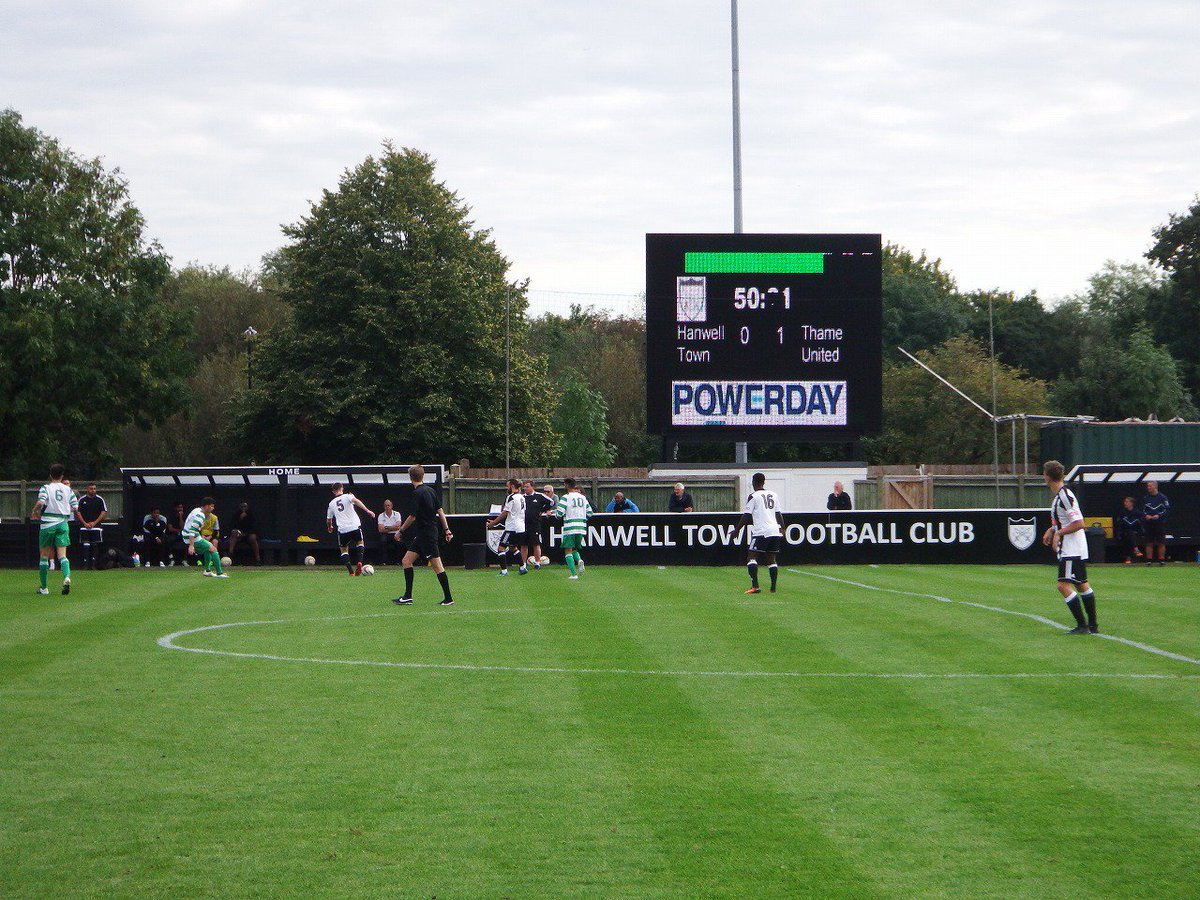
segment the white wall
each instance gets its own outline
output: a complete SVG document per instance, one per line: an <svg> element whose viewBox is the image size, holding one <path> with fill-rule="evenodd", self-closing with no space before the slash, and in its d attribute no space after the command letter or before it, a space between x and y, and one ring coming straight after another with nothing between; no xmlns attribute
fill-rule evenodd
<svg viewBox="0 0 1200 900"><path fill-rule="evenodd" d="M856 509L858 504L854 492L854 481L867 478L867 467L849 464L841 466L826 466L815 468L798 467L792 468L749 466L745 468L725 467L706 469L695 467L680 468L663 465L652 466L650 478L687 483L689 479L737 476L739 480L739 497L744 498L752 491L751 479L753 474L762 471L766 476L766 487L779 496L785 512L812 512L825 510L828 494L832 492L834 481L841 481L846 492L850 494Z"/></svg>

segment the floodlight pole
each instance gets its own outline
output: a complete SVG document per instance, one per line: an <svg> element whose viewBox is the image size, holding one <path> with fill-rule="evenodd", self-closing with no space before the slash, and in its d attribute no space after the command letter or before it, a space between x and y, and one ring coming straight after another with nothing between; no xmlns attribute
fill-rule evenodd
<svg viewBox="0 0 1200 900"><path fill-rule="evenodd" d="M743 230L742 193L742 166L740 112L740 81L739 64L738 9L737 0L731 0L731 41L733 176L734 212L734 234L741 234ZM748 464L748 444L744 441L735 442L735 464Z"/></svg>
<svg viewBox="0 0 1200 900"><path fill-rule="evenodd" d="M505 438L505 467L506 471L510 469L510 404L511 334L510 321L511 287L506 287L505 296L505 409L504 416Z"/></svg>
<svg viewBox="0 0 1200 900"><path fill-rule="evenodd" d="M989 309L989 336L992 402L991 416L993 427L993 470L997 508L1000 508L999 456L999 446L997 412L997 388L994 337L993 296L990 292L988 297Z"/></svg>

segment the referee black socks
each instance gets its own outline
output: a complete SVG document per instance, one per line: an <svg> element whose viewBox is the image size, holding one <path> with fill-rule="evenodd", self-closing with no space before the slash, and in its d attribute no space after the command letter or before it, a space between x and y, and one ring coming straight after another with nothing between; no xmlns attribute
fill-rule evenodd
<svg viewBox="0 0 1200 900"><path fill-rule="evenodd" d="M412 567L404 568L405 588L404 597L411 599L412 595L414 576L414 570Z"/></svg>
<svg viewBox="0 0 1200 900"><path fill-rule="evenodd" d="M442 588L445 601L452 601L447 572L443 571L436 574ZM410 572L413 570L407 570Z"/></svg>

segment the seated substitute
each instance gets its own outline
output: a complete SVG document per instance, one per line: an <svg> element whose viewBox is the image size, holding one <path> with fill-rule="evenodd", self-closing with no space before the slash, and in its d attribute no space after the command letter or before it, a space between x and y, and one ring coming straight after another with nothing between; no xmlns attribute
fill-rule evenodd
<svg viewBox="0 0 1200 900"><path fill-rule="evenodd" d="M760 561L766 563L769 572L771 593L776 593L778 571L777 556L782 548L784 522L777 497L773 492L765 489L765 473L757 473L752 476L753 491L749 497L745 510L738 523L738 529L750 524L752 540L747 568L751 581L751 587L744 593L756 594L761 592L758 581L758 569Z"/></svg>
<svg viewBox="0 0 1200 900"><path fill-rule="evenodd" d="M160 567L165 567L165 561L169 551L168 523L166 518L162 515L159 506L152 506L148 515L142 519L142 530L144 537L141 555L144 566L149 567L156 565Z"/></svg>
<svg viewBox="0 0 1200 900"><path fill-rule="evenodd" d="M392 499L385 499L383 509L376 519L378 532L380 536L380 554L379 561L380 565L384 565L403 556L404 549L400 536L400 529L403 519L399 512L395 511Z"/></svg>
<svg viewBox="0 0 1200 900"><path fill-rule="evenodd" d="M251 547L255 565L261 565L261 553L258 536L258 530L255 516L250 510L248 502L242 501L239 505L237 514L235 515L229 539L228 554L232 560L235 555L235 551L239 541L243 541Z"/></svg>
<svg viewBox="0 0 1200 900"><path fill-rule="evenodd" d="M618 491L605 507L605 513L640 512L639 508L633 501L626 498L622 492Z"/></svg>
<svg viewBox="0 0 1200 900"><path fill-rule="evenodd" d="M183 502L176 499L172 505L172 511L168 518L168 546L170 559L168 565L173 567L178 561L178 565L186 565L187 543L182 534L186 522L187 514Z"/></svg>

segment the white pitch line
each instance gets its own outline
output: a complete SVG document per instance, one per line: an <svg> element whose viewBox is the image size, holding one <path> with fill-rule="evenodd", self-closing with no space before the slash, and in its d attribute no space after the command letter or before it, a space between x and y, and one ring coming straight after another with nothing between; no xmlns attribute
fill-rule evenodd
<svg viewBox="0 0 1200 900"><path fill-rule="evenodd" d="M803 679L884 679L939 680L1039 679L1054 678L1161 680L1200 680L1200 675L1071 672L1063 673L919 673L830 672L686 670L649 670L610 668L481 665L333 659L231 651L182 646L176 640L193 634L234 628L312 622L326 622L385 617L401 617L407 614L392 612L333 617L320 617L223 623L181 630L158 638L156 644L165 649L200 654L271 661L405 669L564 675L597 675L763 679L768 678ZM475 610L471 612L519 612L525 610L497 608L493 610Z"/></svg>
<svg viewBox="0 0 1200 900"><path fill-rule="evenodd" d="M872 591L929 599L944 603L968 606L989 611L1031 619L1063 631L1070 630L1069 626L1039 615L963 600L956 600L942 596L882 587L840 578L825 574L789 568L789 572L827 580ZM1145 652L1188 664L1200 666L1200 660L1140 642L1105 633L1088 636L1100 638L1122 644Z"/></svg>

